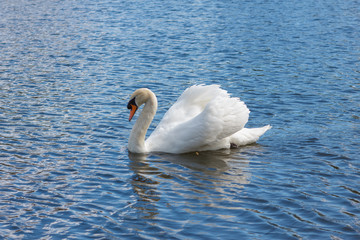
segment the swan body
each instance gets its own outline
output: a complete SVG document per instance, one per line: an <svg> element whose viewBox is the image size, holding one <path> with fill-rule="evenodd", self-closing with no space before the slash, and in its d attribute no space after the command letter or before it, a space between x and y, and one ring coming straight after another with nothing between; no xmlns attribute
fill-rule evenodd
<svg viewBox="0 0 360 240"><path fill-rule="evenodd" d="M145 140L146 132L152 121L157 109L157 99L154 93L150 90L145 88L137 89L132 95L127 107L131 110L129 120L130 121L139 107L143 104L146 104L132 129L129 139L128 146L129 151L135 153L160 152L175 153L181 153L197 151L215 150L250 144L255 142L272 126L268 125L260 128L243 128L248 120L250 112L244 103L238 98L231 97L228 93L217 85L194 85L185 90L175 103L166 113L156 128L149 137Z"/></svg>

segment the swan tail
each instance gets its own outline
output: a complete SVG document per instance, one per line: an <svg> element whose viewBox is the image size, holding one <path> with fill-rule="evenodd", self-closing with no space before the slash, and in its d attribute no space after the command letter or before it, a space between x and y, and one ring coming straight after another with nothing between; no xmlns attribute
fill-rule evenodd
<svg viewBox="0 0 360 240"><path fill-rule="evenodd" d="M251 144L256 142L264 133L270 129L271 129L271 126L270 125L266 125L266 126L258 128L244 128L234 134L230 137L230 141L232 146L236 145L237 146L241 146Z"/></svg>

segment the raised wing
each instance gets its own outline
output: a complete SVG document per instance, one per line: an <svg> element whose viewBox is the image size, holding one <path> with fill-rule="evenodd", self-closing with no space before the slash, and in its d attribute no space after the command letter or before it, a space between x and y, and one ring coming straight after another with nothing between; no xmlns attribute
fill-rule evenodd
<svg viewBox="0 0 360 240"><path fill-rule="evenodd" d="M189 88L180 96L178 100L169 110L165 115L163 119L151 135L146 142L149 151L163 151L177 153L193 151L198 150L207 145L218 142L224 138L228 137L242 129L248 120L249 115L249 111L244 103L237 98L230 98L226 91L220 89L217 85L205 86L200 85Z"/></svg>
<svg viewBox="0 0 360 240"><path fill-rule="evenodd" d="M165 129L169 127L171 128L175 125L185 122L193 118L202 112L210 101L216 97L222 96L223 97L229 97L225 90L221 89L219 85L211 85L207 86L201 85L195 85L186 89L178 99L173 105L165 114L163 118L158 125L157 128L161 129L163 128Z"/></svg>

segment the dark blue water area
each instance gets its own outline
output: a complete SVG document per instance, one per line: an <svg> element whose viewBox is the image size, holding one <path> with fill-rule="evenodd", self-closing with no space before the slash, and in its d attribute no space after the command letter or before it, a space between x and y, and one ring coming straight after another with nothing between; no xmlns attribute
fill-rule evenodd
<svg viewBox="0 0 360 240"><path fill-rule="evenodd" d="M359 160L360 110L360 1L264 1L197 0L193 1L120 1L83 1L3 0L0 11L0 239L337 239L360 239L360 164ZM127 103L132 92L139 87L149 87L158 95L159 111L150 127L149 134L185 88L195 84L217 84L246 103L251 112L247 127L274 126L255 144L236 149L175 155L156 153L145 155L129 155L126 146L133 123L128 121Z"/></svg>

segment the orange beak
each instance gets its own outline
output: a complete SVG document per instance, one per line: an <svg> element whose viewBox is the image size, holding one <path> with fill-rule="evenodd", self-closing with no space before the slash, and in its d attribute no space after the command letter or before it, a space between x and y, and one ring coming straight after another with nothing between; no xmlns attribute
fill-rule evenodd
<svg viewBox="0 0 360 240"><path fill-rule="evenodd" d="M131 106L130 114L129 116L129 120L130 122L133 117L138 108L136 105L131 104L130 106Z"/></svg>

